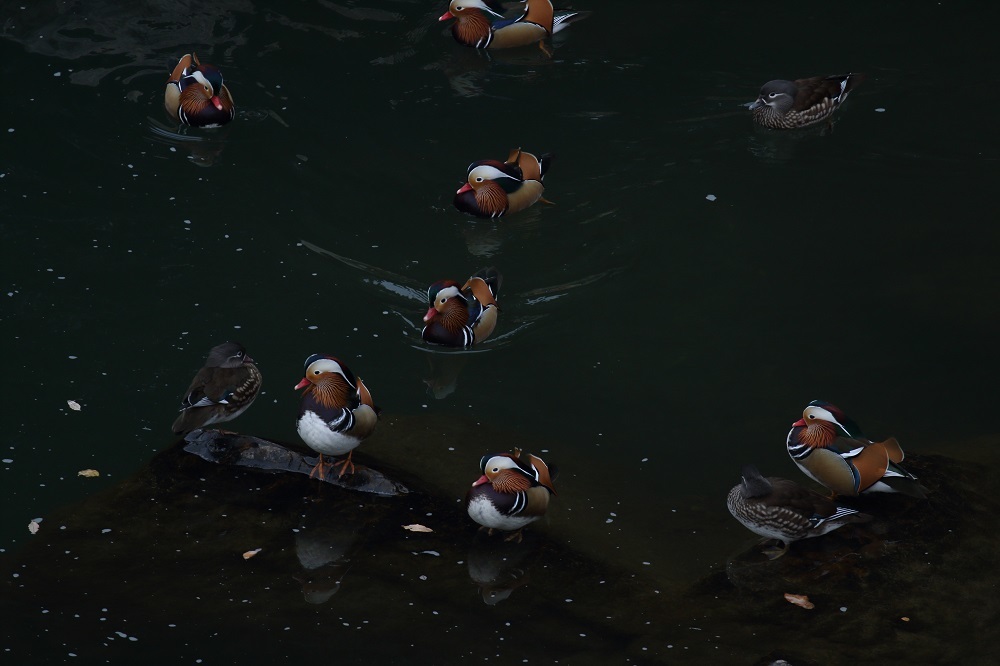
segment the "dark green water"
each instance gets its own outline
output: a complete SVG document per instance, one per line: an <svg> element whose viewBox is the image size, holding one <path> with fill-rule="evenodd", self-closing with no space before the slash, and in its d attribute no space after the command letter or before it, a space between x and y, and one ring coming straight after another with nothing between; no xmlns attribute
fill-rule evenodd
<svg viewBox="0 0 1000 666"><path fill-rule="evenodd" d="M318 351L338 355L363 377L394 426L360 449L459 499L488 445L529 443L560 467L559 492L546 523L530 528L598 562L668 589L682 589L718 569L751 536L726 514L724 498L744 462L803 481L783 450L784 434L809 400L819 397L840 404L874 436L897 435L907 452L995 460L995 398L998 268L996 94L991 22L974 3L762 7L753 3L574 3L595 14L557 37L551 60L533 48L487 55L460 47L437 21L445 2L144 4L141 8L46 2L7 7L0 18L0 68L6 82L0 131L0 222L4 284L0 334L5 351L1 561L22 562L32 545L26 524L119 485L174 442L168 431L181 393L213 344L240 339L262 368L265 392L232 429L294 444L301 360ZM431 354L418 338L425 288L438 278L462 279L488 264L504 273L499 332L477 354ZM556 154L543 204L501 222L474 221L452 209L451 199L471 160L502 157L513 147ZM840 110L834 132L773 133L754 129L744 108L765 80L864 70L869 78ZM221 68L238 106L238 119L221 130L177 130L163 114L161 91L170 66L191 48ZM478 658L587 661L587 641L555 651L541 642L514 654L500 649L504 624L538 606L535 581L492 608L475 600L442 640L465 646L468 631L491 627ZM365 577L356 575L355 595L308 607L335 645L340 617L366 612ZM406 615L406 590L400 585L400 615L366 629L365 641L406 645L427 629ZM230 640L254 628L236 625L225 642L183 637L188 649L162 663L226 663ZM36 619L51 599L42 593L22 611L29 627L0 646L16 656L57 630ZM622 646L621 660L674 659L664 628L639 624L647 654ZM275 654L304 658L322 636L267 634ZM111 659L96 636L47 654L53 660L75 651L88 661ZM432 365L462 364L453 388L429 394ZM427 456L393 449L397 439L426 431ZM447 663L475 651L410 656L401 648L398 662ZM149 626L132 657L175 640ZM734 663L747 663L769 651L752 643L726 652ZM444 588L440 604L469 603L468 588ZM303 598L291 595L270 614L301 615ZM92 579L61 583L102 604ZM457 505L448 520L475 528ZM84 467L102 471L98 480L76 478ZM169 587L176 572L147 581ZM586 602L587 588L565 592Z"/></svg>

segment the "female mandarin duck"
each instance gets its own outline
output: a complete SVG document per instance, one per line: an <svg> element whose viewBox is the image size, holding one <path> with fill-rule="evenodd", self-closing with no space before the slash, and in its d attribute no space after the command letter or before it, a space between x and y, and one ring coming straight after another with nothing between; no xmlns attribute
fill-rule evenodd
<svg viewBox="0 0 1000 666"><path fill-rule="evenodd" d="M925 497L924 490L914 476L897 464L904 459L904 453L894 437L881 442L873 442L864 437L859 427L837 407L824 401L814 400L803 410L803 418L793 423L786 441L787 450L792 459L807 476L830 489L836 495L856 496L865 492L898 492L921 498Z"/></svg>
<svg viewBox="0 0 1000 666"><path fill-rule="evenodd" d="M515 449L513 454L488 454L479 461L482 476L473 483L465 498L465 504L469 516L492 534L494 529L514 532L505 539L521 541L523 527L543 516L546 512L550 496L555 493L549 468L543 460L534 455L522 453L519 449Z"/></svg>
<svg viewBox="0 0 1000 666"><path fill-rule="evenodd" d="M497 0L451 0L448 10L438 20L456 19L451 29L455 40L466 46L482 49L498 49L524 46L538 43L541 49L548 54L544 44L545 39L567 27L571 23L584 17L589 13L564 10L555 10L550 0L526 0L523 15L514 19L506 19L503 15L503 8Z"/></svg>
<svg viewBox="0 0 1000 666"><path fill-rule="evenodd" d="M503 278L495 268L491 267L477 272L460 287L456 281L442 280L431 285L428 290L428 309L423 319L425 324L420 336L427 342L455 347L467 347L487 339L496 326L499 308L496 297Z"/></svg>
<svg viewBox="0 0 1000 666"><path fill-rule="evenodd" d="M172 425L173 433L181 435L205 426L234 419L244 412L258 395L262 384L262 377L252 358L247 353L243 346L235 342L226 342L212 348L204 365L195 376L182 399L180 414Z"/></svg>
<svg viewBox="0 0 1000 666"><path fill-rule="evenodd" d="M338 478L343 476L349 467L353 474L354 466L350 459L354 449L374 431L380 410L374 404L370 393L361 380L355 376L345 364L333 356L315 354L308 357L305 362L305 377L293 388L297 390L304 388L296 431L308 446L319 453L319 460L310 475L325 479L326 466L341 467ZM346 459L328 466L323 459L324 454L334 456L348 453Z"/></svg>
<svg viewBox="0 0 1000 666"><path fill-rule="evenodd" d="M832 500L789 480L775 477L764 478L754 465L747 465L743 467L741 483L733 487L727 496L727 505L731 514L749 530L767 539L776 539L782 543L782 549L765 551L772 560L786 553L791 542L822 535L848 524L871 521L872 517L853 509L835 504Z"/></svg>
<svg viewBox="0 0 1000 666"><path fill-rule="evenodd" d="M792 81L782 80L774 80L764 84L756 101L749 105L754 121L759 125L774 129L791 129L807 127L828 119L847 98L850 92L864 80L864 74L848 74L844 75L820 76Z"/></svg>
<svg viewBox="0 0 1000 666"><path fill-rule="evenodd" d="M468 165L467 181L456 193L454 204L458 210L478 217L489 218L498 218L506 214L522 211L540 200L546 203L551 203L542 198L544 187L542 182L554 156L546 153L539 158L518 148L510 152L507 161L501 163L497 160L481 160Z"/></svg>
<svg viewBox="0 0 1000 666"><path fill-rule="evenodd" d="M174 69L166 85L165 94L165 107L171 117L186 125L201 127L215 127L223 125L231 121L235 114L235 106L228 89L224 84L221 72L213 65L201 63L193 52L182 57Z"/></svg>

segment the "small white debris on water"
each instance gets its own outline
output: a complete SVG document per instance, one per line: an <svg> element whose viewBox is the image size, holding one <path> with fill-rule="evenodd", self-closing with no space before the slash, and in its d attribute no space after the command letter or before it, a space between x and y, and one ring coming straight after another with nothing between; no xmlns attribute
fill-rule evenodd
<svg viewBox="0 0 1000 666"><path fill-rule="evenodd" d="M708 194L705 198L709 201L714 201L718 198L713 194Z"/></svg>
<svg viewBox="0 0 1000 666"><path fill-rule="evenodd" d="M879 113L883 113L887 110L883 107L879 107L874 110Z"/></svg>

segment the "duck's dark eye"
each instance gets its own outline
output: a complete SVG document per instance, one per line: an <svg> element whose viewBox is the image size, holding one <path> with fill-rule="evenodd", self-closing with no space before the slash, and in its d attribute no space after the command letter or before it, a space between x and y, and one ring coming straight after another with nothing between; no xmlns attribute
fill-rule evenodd
<svg viewBox="0 0 1000 666"><path fill-rule="evenodd" d="M777 95L778 94L773 92L769 94L769 97L773 99L773 97L774 99Z"/></svg>
<svg viewBox="0 0 1000 666"><path fill-rule="evenodd" d="M484 179L481 177L477 177L476 180L476 182L483 182Z"/></svg>
<svg viewBox="0 0 1000 666"><path fill-rule="evenodd" d="M500 468L498 467L494 467L492 470L493 473L498 473L500 470Z"/></svg>
<svg viewBox="0 0 1000 666"><path fill-rule="evenodd" d="M313 374L316 375L318 375L322 373L318 370L314 370Z"/></svg>

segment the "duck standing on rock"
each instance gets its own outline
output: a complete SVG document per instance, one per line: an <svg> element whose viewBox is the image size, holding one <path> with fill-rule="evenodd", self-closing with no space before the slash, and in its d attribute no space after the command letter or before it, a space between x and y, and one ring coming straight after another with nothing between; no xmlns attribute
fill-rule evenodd
<svg viewBox="0 0 1000 666"><path fill-rule="evenodd" d="M203 367L199 370L182 398L181 411L172 426L174 434L182 435L205 426L235 419L247 409L258 395L262 384L262 376L254 362L242 345L236 342L226 342L212 348Z"/></svg>
<svg viewBox="0 0 1000 666"><path fill-rule="evenodd" d="M872 442L861 433L860 427L835 405L821 400L813 400L803 411L802 418L793 423L786 439L786 448L793 461L807 476L830 489L836 495L856 496L868 492L897 492L920 498L926 498L925 490L913 475L899 465L905 456L896 438L889 438L881 442Z"/></svg>
<svg viewBox="0 0 1000 666"><path fill-rule="evenodd" d="M304 389L297 425L297 432L305 443L319 454L319 460L309 475L325 479L327 467L340 467L338 479L349 471L353 474L354 468L351 458L354 449L375 430L380 410L375 406L371 394L360 378L356 377L344 363L335 357L321 354L313 354L305 360L305 377L293 388ZM329 466L323 459L323 455L337 456L346 453L348 457Z"/></svg>
<svg viewBox="0 0 1000 666"><path fill-rule="evenodd" d="M727 496L727 505L731 514L749 530L767 539L776 539L782 543L782 549L765 551L772 560L786 553L790 542L823 535L850 523L869 522L873 517L854 509L836 504L830 499L789 480L776 477L763 477L754 465L744 465L741 483L733 487Z"/></svg>

